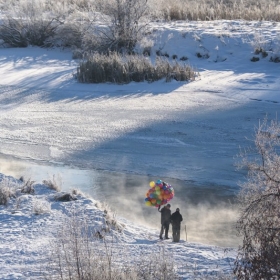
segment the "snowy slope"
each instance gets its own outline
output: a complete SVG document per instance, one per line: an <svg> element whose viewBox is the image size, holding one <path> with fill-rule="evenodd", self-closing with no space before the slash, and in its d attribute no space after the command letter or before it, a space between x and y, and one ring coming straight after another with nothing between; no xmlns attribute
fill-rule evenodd
<svg viewBox="0 0 280 280"><path fill-rule="evenodd" d="M55 198L62 194L49 189L46 185L38 184L34 185L35 194L23 194L19 192L24 183L13 178L0 174L1 185L9 186L9 188L17 190L17 198L12 198L9 202L7 206L0 206L0 237L1 245L0 250L1 256L0 265L1 267L0 278L4 280L25 279L43 279L50 256L51 241L58 235L58 232L66 218L70 216L74 208L76 213L81 213L81 219L91 221L92 230L100 230L104 216L104 209L100 203L91 198L88 198L83 195L76 195L77 200L66 202L57 201ZM147 258L162 250L174 261L181 279L194 279L194 274L198 277L208 275L226 274L230 273L232 264L235 256L235 250L231 249L227 252L222 248L194 243L185 242L182 236L180 242L176 244L166 240L159 242L157 232L120 217L116 217L117 221L121 226L122 232L113 229L107 233L108 237L114 236L114 247L118 253L118 259L122 258L123 251L124 247L131 261L136 261L143 257ZM34 212L34 208L38 207L43 204L48 205L49 210L37 215ZM102 241L96 240L92 242L100 243Z"/></svg>

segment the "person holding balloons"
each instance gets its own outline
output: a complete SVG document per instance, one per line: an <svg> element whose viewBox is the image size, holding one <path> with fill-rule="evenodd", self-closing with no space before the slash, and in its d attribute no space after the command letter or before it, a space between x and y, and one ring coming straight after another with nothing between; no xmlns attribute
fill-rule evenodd
<svg viewBox="0 0 280 280"><path fill-rule="evenodd" d="M163 238L162 236L164 232L165 234L165 239L169 239L168 234L170 221L171 215L171 209L170 211L171 206L172 205L168 204L165 206L160 210L160 206L158 209L158 210L161 214L161 224L160 239L164 239Z"/></svg>
<svg viewBox="0 0 280 280"><path fill-rule="evenodd" d="M170 222L171 212L170 207L171 209L171 204L167 204L174 196L174 188L169 184L161 180L157 180L155 183L155 181L151 181L149 185L150 185L150 189L147 191L145 200L145 204L146 206L150 206L158 208L158 211L161 212L161 224L160 239L163 239L162 235L165 233L165 239L169 239L168 234ZM165 205L161 210L160 209L161 205Z"/></svg>

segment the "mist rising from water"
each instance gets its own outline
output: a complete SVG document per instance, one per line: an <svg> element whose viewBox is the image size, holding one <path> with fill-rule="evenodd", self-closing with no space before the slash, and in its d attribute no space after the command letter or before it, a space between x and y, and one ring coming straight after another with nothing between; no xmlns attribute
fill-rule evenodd
<svg viewBox="0 0 280 280"><path fill-rule="evenodd" d="M69 190L76 188L102 202L107 202L111 208L117 215L128 219L135 223L155 229L160 231L160 214L155 207L149 207L145 205L144 201L147 190L150 188L149 182L159 179L154 177L92 170L85 170L77 169L61 166L53 166L41 165L14 160L1 158L1 173L19 178L21 175L41 183L43 179L48 179L53 174L61 176L63 183L63 190ZM181 210L181 213L184 219L181 226L181 239L193 242L223 246L231 246L236 247L240 242L236 235L235 226L238 214L236 205L231 200L235 197L226 186L198 186L190 182L167 178L160 178L173 186L175 190L175 197L170 201L171 205L171 210L173 213L178 206ZM170 226L170 235L173 230Z"/></svg>
<svg viewBox="0 0 280 280"><path fill-rule="evenodd" d="M236 234L235 224L238 216L238 212L236 204L232 203L233 196L228 194L224 188L220 188L216 186L206 188L202 186L188 186L188 182L185 182L179 186L178 179L171 183L175 189L175 197L170 201L172 214L178 206L183 217L183 221L181 225L181 239L189 241L228 247L237 247L240 241ZM147 207L144 202L146 192L149 188L150 178L141 176L115 174L110 179L105 182L101 182L101 188L103 192L103 198L119 216L122 216L138 224L160 230L160 214L156 207ZM172 226L168 232L172 235Z"/></svg>

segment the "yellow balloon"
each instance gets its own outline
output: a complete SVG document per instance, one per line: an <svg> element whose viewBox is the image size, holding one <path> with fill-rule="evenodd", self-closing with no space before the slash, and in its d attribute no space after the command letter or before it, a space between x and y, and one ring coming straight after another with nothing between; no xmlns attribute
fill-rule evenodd
<svg viewBox="0 0 280 280"><path fill-rule="evenodd" d="M155 182L153 181L151 181L149 185L150 185L151 188L155 186Z"/></svg>
<svg viewBox="0 0 280 280"><path fill-rule="evenodd" d="M151 206L152 205L150 201L147 201L145 202L146 206Z"/></svg>

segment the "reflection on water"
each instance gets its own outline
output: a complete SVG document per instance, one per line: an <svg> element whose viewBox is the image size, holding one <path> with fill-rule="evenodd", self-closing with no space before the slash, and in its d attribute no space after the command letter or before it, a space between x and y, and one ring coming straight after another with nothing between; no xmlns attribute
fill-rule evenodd
<svg viewBox="0 0 280 280"><path fill-rule="evenodd" d="M200 186L196 185L192 182L179 180L168 178L157 178L153 176L136 175L94 170L83 170L60 165L50 165L18 160L8 157L0 156L0 173L18 178L22 176L40 183L45 179L49 179L55 176L61 178L62 190L80 189L81 191L90 195L95 199L108 203L110 206L118 215L131 220L136 223L160 229L160 214L155 207L147 207L144 203L145 194L149 188L149 181L161 179L167 182L173 186L175 190L175 197L170 201L172 213L179 206L183 218L181 235L181 239L186 239L191 242L197 242L222 246L231 246L236 247L239 241L236 235L235 226L237 211L234 201L234 191L226 186Z"/></svg>

